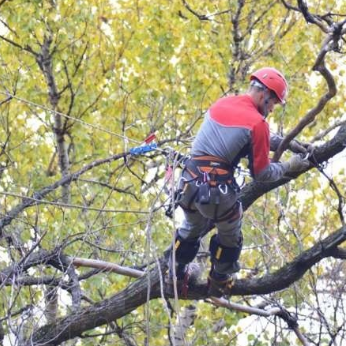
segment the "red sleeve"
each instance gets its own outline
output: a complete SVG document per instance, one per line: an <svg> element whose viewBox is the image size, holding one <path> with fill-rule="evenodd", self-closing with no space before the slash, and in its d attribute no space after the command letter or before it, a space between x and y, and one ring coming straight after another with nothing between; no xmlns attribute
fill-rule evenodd
<svg viewBox="0 0 346 346"><path fill-rule="evenodd" d="M270 163L269 159L270 141L270 135L268 123L264 120L255 125L252 131L252 171L255 176L268 166Z"/></svg>

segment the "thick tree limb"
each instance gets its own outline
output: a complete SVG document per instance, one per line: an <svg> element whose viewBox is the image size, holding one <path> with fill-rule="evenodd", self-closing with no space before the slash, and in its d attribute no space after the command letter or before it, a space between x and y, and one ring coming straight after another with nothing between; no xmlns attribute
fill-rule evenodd
<svg viewBox="0 0 346 346"><path fill-rule="evenodd" d="M37 345L46 343L52 345L57 345L66 340L82 335L83 332L111 322L126 315L138 307L146 303L148 295L148 282L152 283L149 294L151 299L159 298L161 296L159 284L160 280L159 276L161 271L157 268L154 268L146 275L140 278L123 290L110 298L59 320L54 324L44 326L35 332L27 343L27 345ZM340 229L302 253L298 257L275 272L267 274L260 278L254 279L245 279L237 280L231 291L231 295L254 295L271 293L286 288L294 282L300 279L304 274L308 270L322 259L333 255L333 250L346 240L346 228L340 228ZM208 298L207 289L207 283L203 282L191 287L188 293L187 299L204 299ZM150 279L146 276L150 274Z"/></svg>
<svg viewBox="0 0 346 346"><path fill-rule="evenodd" d="M80 312L72 314L52 325L48 325L41 328L29 339L27 345L36 345L46 343L52 345L57 345L65 340L71 339L82 334L86 331L102 325L107 324L129 313L147 301L148 277L144 276L136 281L125 289L114 296L101 302L96 304L89 308L83 309ZM156 288L151 291L150 298L156 298L160 295L160 291L157 285L159 281L159 270L155 268L149 272L151 283L156 284Z"/></svg>
<svg viewBox="0 0 346 346"><path fill-rule="evenodd" d="M254 181L247 185L243 189L241 193L241 198L243 205L245 211L253 202L266 193L296 178L304 172L299 173L293 174L275 182L268 183L256 182ZM320 164L326 161L344 150L346 146L346 125L343 125L338 131L334 138L325 144L319 147L316 147L314 151L314 158L316 159L316 163ZM310 169L314 166L312 165Z"/></svg>
<svg viewBox="0 0 346 346"><path fill-rule="evenodd" d="M338 247L334 249L331 252L331 256L338 259L346 259L346 249Z"/></svg>

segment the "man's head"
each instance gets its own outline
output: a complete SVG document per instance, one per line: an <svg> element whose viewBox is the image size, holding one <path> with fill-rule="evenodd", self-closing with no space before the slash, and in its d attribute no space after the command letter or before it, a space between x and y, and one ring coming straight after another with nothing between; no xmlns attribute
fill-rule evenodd
<svg viewBox="0 0 346 346"><path fill-rule="evenodd" d="M266 117L270 112L272 112L276 104L280 104L284 105L286 102L286 98L288 90L288 86L287 82L282 73L277 70L273 68L266 67L258 70L253 73L250 77L250 93L254 100L261 114Z"/></svg>

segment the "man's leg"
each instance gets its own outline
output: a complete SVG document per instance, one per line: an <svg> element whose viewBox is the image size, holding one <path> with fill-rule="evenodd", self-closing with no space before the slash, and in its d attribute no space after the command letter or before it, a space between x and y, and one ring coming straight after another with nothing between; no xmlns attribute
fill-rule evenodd
<svg viewBox="0 0 346 346"><path fill-rule="evenodd" d="M184 280L186 272L188 268L188 264L193 261L199 249L201 234L205 231L209 224L208 219L203 216L195 207L195 202L198 191L195 180L190 182L185 182L186 186L183 187L184 193L179 203L184 212L184 218L181 227L176 232L175 236L174 247L171 252L169 260L169 266L170 270L169 277L173 278L174 270L175 268L175 273L178 280ZM192 178L187 176L187 180Z"/></svg>
<svg viewBox="0 0 346 346"><path fill-rule="evenodd" d="M210 242L210 250L212 266L209 277L210 285L210 294L216 296L221 296L229 290L233 284L235 276L233 275L240 269L238 261L242 247L242 232L241 234L242 216L243 213L241 203L237 201L229 213L215 222L219 233L212 236Z"/></svg>
<svg viewBox="0 0 346 346"><path fill-rule="evenodd" d="M193 261L199 249L200 243L200 236L205 230L208 225L208 220L204 218L197 210L193 212L189 211L184 211L184 219L181 227L177 231L175 237L174 249L172 252L170 259L170 277L173 273L173 260L175 263L175 268L177 280L181 280L184 279L188 264ZM175 251L175 256L173 255L173 251Z"/></svg>

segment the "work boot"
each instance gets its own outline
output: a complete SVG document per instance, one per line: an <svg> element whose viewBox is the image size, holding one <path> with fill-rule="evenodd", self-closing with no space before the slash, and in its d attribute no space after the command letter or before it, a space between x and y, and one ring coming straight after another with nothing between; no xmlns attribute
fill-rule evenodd
<svg viewBox="0 0 346 346"><path fill-rule="evenodd" d="M201 273L200 266L196 263L190 263L186 265L178 264L176 270L176 275L177 279L176 283L177 287L177 292L179 296L187 297L188 290L190 286L194 285L197 281L197 280ZM173 274L172 270L170 270L165 278L166 288L167 293L174 295L174 287Z"/></svg>
<svg viewBox="0 0 346 346"><path fill-rule="evenodd" d="M236 279L236 275L234 274L220 274L214 271L211 271L208 277L208 294L211 296L219 298L223 296L224 295L229 295L230 291L233 286Z"/></svg>

